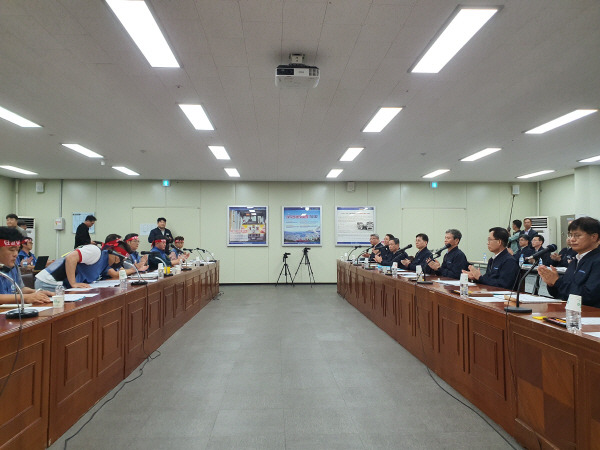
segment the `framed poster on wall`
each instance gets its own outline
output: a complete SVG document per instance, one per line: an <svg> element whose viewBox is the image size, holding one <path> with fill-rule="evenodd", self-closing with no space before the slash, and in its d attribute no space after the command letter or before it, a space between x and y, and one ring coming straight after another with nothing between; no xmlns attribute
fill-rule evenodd
<svg viewBox="0 0 600 450"><path fill-rule="evenodd" d="M268 217L267 206L259 206L255 207L249 206L228 206L228 223L227 246L268 246L268 231L267 227Z"/></svg>
<svg viewBox="0 0 600 450"><path fill-rule="evenodd" d="M335 217L335 232L336 246L361 245L370 245L369 235L375 232L375 207L364 206L356 207L337 206Z"/></svg>
<svg viewBox="0 0 600 450"><path fill-rule="evenodd" d="M322 246L321 235L321 228L322 224L321 211L321 206L282 206L282 246Z"/></svg>

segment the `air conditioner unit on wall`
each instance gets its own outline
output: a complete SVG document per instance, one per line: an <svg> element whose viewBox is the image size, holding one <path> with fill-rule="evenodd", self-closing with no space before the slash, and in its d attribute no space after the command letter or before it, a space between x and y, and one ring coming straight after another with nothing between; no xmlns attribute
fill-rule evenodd
<svg viewBox="0 0 600 450"><path fill-rule="evenodd" d="M529 216L532 222L532 228L537 232L543 236L545 240L544 247L550 244L561 244L556 239L556 218L547 216Z"/></svg>
<svg viewBox="0 0 600 450"><path fill-rule="evenodd" d="M19 220L20 219L24 220L27 225L27 233L28 237L32 238L33 242L33 250L32 248L33 253L37 255L36 246L37 248L36 233L36 223L35 218L31 217L19 216Z"/></svg>

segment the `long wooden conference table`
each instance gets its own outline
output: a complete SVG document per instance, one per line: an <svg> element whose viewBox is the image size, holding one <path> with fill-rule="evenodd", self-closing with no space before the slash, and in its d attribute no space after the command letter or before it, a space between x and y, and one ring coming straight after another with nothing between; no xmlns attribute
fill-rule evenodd
<svg viewBox="0 0 600 450"><path fill-rule="evenodd" d="M337 289L339 294L513 436L526 448L600 449L600 339L585 333L600 330L599 325L584 325L581 335L573 334L560 327L535 318L541 316L564 317L564 303L527 304L534 310L532 315L505 314L505 302L485 303L463 298L452 291L458 288L437 283L424 285L337 261ZM583 317L599 317L600 309L583 307ZM478 285L476 291L497 291L501 289Z"/></svg>
<svg viewBox="0 0 600 450"><path fill-rule="evenodd" d="M157 348L215 297L219 291L219 262L190 270L143 286L130 286L124 292L117 288L103 288L90 291L99 295L72 303L66 303L64 308L43 311L35 318L23 320L22 333L19 332L19 320L6 320L5 315L0 315L0 391L10 373L10 376L0 399L0 449L43 449L50 445L66 431L101 398L128 376ZM19 347L19 352L14 369L15 355Z"/></svg>

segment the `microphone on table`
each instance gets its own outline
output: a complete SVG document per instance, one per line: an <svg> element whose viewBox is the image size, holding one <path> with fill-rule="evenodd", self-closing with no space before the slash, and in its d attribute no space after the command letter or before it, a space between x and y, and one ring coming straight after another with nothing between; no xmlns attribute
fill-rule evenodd
<svg viewBox="0 0 600 450"><path fill-rule="evenodd" d="M139 271L133 262L129 258L125 258L122 262L124 266L126 265L134 268L137 274L138 278L138 280L131 283L131 285L144 285L148 284L148 282L142 279Z"/></svg>
<svg viewBox="0 0 600 450"><path fill-rule="evenodd" d="M8 311L5 314L6 319L18 319L38 317L39 313L36 309L25 309L25 305L24 298L22 291L19 285L11 277L7 275L12 269L3 264L0 264L0 276L10 281L14 286L16 290L20 296L20 307L16 309Z"/></svg>
<svg viewBox="0 0 600 450"><path fill-rule="evenodd" d="M446 244L445 246L435 251L432 255L432 259L433 259L440 256L442 252L451 247L451 244Z"/></svg>

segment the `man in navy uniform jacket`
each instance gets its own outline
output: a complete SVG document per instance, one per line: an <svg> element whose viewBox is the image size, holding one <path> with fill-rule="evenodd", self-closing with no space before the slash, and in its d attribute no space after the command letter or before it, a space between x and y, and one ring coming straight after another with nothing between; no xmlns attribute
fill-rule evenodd
<svg viewBox="0 0 600 450"><path fill-rule="evenodd" d="M495 255L488 261L487 269L485 275L481 275L481 271L470 264L468 271L463 271L469 274L469 278L479 283L512 290L519 274L519 266L517 261L508 252L506 248L508 244L509 235L505 228L499 227L494 227L489 230L488 243L487 241L488 250Z"/></svg>
<svg viewBox="0 0 600 450"><path fill-rule="evenodd" d="M533 247L530 246L530 238L526 235L522 235L519 239L519 250L512 255L515 260L519 261L521 254L525 260L530 256L534 254Z"/></svg>
<svg viewBox="0 0 600 450"><path fill-rule="evenodd" d="M380 254L375 256L375 261L379 263L384 266L392 266L395 261L400 268L401 261L407 258L408 255L404 251L400 251L399 246L399 239L392 237L389 241L389 250L383 258Z"/></svg>
<svg viewBox="0 0 600 450"><path fill-rule="evenodd" d="M581 295L583 305L600 307L600 222L596 219L589 217L582 217L570 223L568 229L569 239L572 249L578 253L568 266L564 276L560 278L555 267L542 266L538 267L538 273L548 286L548 292L555 298L566 300L570 294Z"/></svg>
<svg viewBox="0 0 600 450"><path fill-rule="evenodd" d="M423 273L430 273L430 269L427 265L427 259L430 259L432 255L431 251L427 248L428 242L428 236L423 233L416 234L415 245L418 250L413 260L405 259L401 261L401 262L405 269L412 271L416 271L416 266L421 266L423 270Z"/></svg>
<svg viewBox="0 0 600 450"><path fill-rule="evenodd" d="M467 270L469 265L465 254L458 248L462 235L460 231L456 229L448 229L445 234L445 245L451 244L447 252L444 256L442 264L434 260L429 260L428 264L434 274L445 277L459 279L463 270Z"/></svg>

